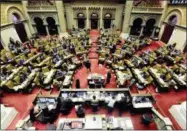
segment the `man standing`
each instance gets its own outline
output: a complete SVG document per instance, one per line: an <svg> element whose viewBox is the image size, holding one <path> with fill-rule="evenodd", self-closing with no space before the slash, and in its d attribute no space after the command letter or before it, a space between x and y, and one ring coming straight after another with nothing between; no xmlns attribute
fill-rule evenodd
<svg viewBox="0 0 187 131"><path fill-rule="evenodd" d="M108 71L107 75L106 84L110 83L111 75L110 71Z"/></svg>
<svg viewBox="0 0 187 131"><path fill-rule="evenodd" d="M90 71L91 73L91 64L89 60L85 62L85 65L89 73Z"/></svg>

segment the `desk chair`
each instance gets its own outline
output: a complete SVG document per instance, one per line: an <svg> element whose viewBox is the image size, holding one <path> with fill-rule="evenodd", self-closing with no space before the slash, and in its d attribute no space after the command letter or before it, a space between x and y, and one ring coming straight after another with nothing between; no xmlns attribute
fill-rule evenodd
<svg viewBox="0 0 187 131"><path fill-rule="evenodd" d="M68 100L66 100L60 99L60 112L64 115L68 115L70 112L73 106L73 105L72 101Z"/></svg>
<svg viewBox="0 0 187 131"><path fill-rule="evenodd" d="M97 112L98 110L98 103L93 103L91 104L92 108L92 112Z"/></svg>
<svg viewBox="0 0 187 131"><path fill-rule="evenodd" d="M142 123L145 125L149 125L153 120L153 118L152 114L143 114L141 118Z"/></svg>
<svg viewBox="0 0 187 131"><path fill-rule="evenodd" d="M85 111L81 105L77 107L76 112L77 117L82 118L85 116Z"/></svg>

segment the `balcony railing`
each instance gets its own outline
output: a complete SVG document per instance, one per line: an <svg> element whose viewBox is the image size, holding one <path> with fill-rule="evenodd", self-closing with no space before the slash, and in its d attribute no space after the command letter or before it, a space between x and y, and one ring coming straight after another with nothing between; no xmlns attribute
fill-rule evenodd
<svg viewBox="0 0 187 131"><path fill-rule="evenodd" d="M132 10L132 13L144 13L157 14L162 14L163 8L161 7L142 7L134 6Z"/></svg>
<svg viewBox="0 0 187 131"><path fill-rule="evenodd" d="M29 12L49 12L50 11L51 12L56 11L56 6L52 5L44 5L46 6L42 5L44 6L34 5L30 5L32 6L27 6L28 13Z"/></svg>

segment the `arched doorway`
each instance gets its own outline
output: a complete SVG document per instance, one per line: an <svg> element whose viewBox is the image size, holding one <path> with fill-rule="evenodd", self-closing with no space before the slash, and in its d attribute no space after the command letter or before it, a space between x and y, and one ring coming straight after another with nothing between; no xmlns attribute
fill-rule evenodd
<svg viewBox="0 0 187 131"><path fill-rule="evenodd" d="M94 13L92 14L91 15L91 29L97 29L98 27L98 14Z"/></svg>
<svg viewBox="0 0 187 131"><path fill-rule="evenodd" d="M104 28L106 29L111 28L112 16L111 14L107 13L106 15L105 13L104 20Z"/></svg>
<svg viewBox="0 0 187 131"><path fill-rule="evenodd" d="M177 16L175 15L173 15L169 18L168 23L166 23L163 34L162 35L161 41L162 41L167 44L173 32L175 26L177 22Z"/></svg>
<svg viewBox="0 0 187 131"><path fill-rule="evenodd" d="M47 35L46 29L44 25L43 24L43 20L41 18L37 17L36 18L35 16L34 21L36 24L37 33L40 35L45 35L43 36Z"/></svg>
<svg viewBox="0 0 187 131"><path fill-rule="evenodd" d="M58 34L58 31L57 26L55 20L51 17L47 17L46 22L47 20L49 33L50 35L54 35Z"/></svg>
<svg viewBox="0 0 187 131"><path fill-rule="evenodd" d="M138 18L134 20L133 23L133 24L131 28L130 35L134 35L139 36L140 35L141 27L143 20L140 18Z"/></svg>
<svg viewBox="0 0 187 131"><path fill-rule="evenodd" d="M16 13L13 13L12 16L12 21L14 24L14 26L19 37L22 43L23 42L24 42L28 40L26 31L24 25L24 24L21 20L20 16Z"/></svg>
<svg viewBox="0 0 187 131"><path fill-rule="evenodd" d="M78 28L82 29L85 28L85 17L83 13L78 13L77 16L77 22Z"/></svg>
<svg viewBox="0 0 187 131"><path fill-rule="evenodd" d="M149 21L148 19L144 28L143 34L145 35L143 36L149 36L147 37L151 36L152 32L153 32L154 26L156 22L156 20L154 19L149 19Z"/></svg>

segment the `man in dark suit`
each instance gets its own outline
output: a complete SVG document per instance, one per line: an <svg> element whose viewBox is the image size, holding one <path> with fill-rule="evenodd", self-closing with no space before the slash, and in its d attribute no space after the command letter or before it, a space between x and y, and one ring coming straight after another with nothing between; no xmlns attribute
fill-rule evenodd
<svg viewBox="0 0 187 131"><path fill-rule="evenodd" d="M108 71L106 80L106 84L110 83L111 75L110 71Z"/></svg>

